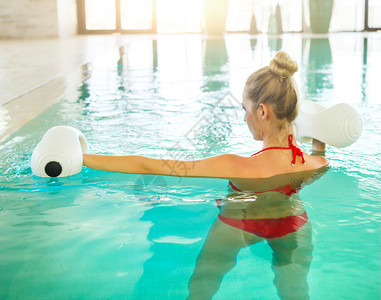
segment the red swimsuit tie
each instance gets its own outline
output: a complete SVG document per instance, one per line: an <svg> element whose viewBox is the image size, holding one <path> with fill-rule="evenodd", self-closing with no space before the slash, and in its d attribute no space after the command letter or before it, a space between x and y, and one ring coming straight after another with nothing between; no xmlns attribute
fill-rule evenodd
<svg viewBox="0 0 381 300"><path fill-rule="evenodd" d="M292 150L293 154L293 159L291 165L294 166L296 162L296 156L301 156L303 165L305 163L305 159L304 158L303 153L300 148L299 148L292 143L293 139L293 135L291 133L288 138L290 149Z"/></svg>

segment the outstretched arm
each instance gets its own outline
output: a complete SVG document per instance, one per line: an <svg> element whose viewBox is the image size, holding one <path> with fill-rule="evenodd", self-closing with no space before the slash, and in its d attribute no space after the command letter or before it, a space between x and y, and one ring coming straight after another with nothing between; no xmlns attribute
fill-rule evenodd
<svg viewBox="0 0 381 300"><path fill-rule="evenodd" d="M233 154L225 154L199 160L190 161L155 159L142 156L131 155L123 156L93 155L95 154L83 154L83 164L88 167L95 169L113 172L162 175L186 177L197 177L228 178L238 177L244 158Z"/></svg>

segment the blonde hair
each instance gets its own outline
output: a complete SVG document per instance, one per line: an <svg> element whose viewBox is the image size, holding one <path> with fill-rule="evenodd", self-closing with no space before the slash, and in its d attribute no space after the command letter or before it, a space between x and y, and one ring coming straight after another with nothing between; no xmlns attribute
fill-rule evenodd
<svg viewBox="0 0 381 300"><path fill-rule="evenodd" d="M256 108L262 103L271 105L272 110L279 121L283 121L287 120L290 124L297 117L298 109L298 95L296 83L292 77L294 73L298 70L298 65L286 52L281 51L276 53L275 57L270 62L269 66L264 67L250 75L246 82L245 88L248 98L255 103Z"/></svg>

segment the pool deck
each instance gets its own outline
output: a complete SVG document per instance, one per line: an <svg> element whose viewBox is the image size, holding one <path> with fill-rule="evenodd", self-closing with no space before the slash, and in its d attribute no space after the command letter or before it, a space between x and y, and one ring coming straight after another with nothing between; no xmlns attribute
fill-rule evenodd
<svg viewBox="0 0 381 300"><path fill-rule="evenodd" d="M70 38L58 39L0 40L0 70L1 74L0 89L0 142L5 139L13 132L35 117L60 98L68 87L79 83L81 79L76 74L82 65L107 52L127 42L129 36L117 35L90 35L86 36L75 36Z"/></svg>
<svg viewBox="0 0 381 300"><path fill-rule="evenodd" d="M125 44L131 39L144 38L152 38L156 36L128 35L83 35L59 39L0 40L0 71L1 75L0 88L0 142L4 141L9 135L31 120L62 97L66 91L80 83L84 79L79 73L82 66L99 56ZM376 33L347 33L355 35L375 35L381 38L381 32ZM309 37L322 37L322 35L309 35ZM296 34L305 37L307 34Z"/></svg>

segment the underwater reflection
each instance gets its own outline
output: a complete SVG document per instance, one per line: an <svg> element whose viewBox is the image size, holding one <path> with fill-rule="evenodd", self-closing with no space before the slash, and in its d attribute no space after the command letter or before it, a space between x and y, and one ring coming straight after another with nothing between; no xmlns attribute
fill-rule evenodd
<svg viewBox="0 0 381 300"><path fill-rule="evenodd" d="M268 46L271 51L277 52L281 50L282 50L282 46L283 40L280 38L268 38Z"/></svg>
<svg viewBox="0 0 381 300"><path fill-rule="evenodd" d="M226 48L225 39L221 38L217 38L215 39L205 39L203 42L203 49L204 53L203 60L203 75L205 78L205 82L202 87L202 91L219 91L227 85L226 78L217 76L227 73L222 68L227 65L228 61L228 56Z"/></svg>
<svg viewBox="0 0 381 300"><path fill-rule="evenodd" d="M217 205L220 211L207 236L204 244L198 256L193 273L189 281L189 294L188 299L211 299L217 292L224 276L228 272L236 265L237 256L241 249L266 240L272 250L272 269L274 273L274 283L281 299L309 299L309 290L307 277L312 259L312 253L313 247L311 233L311 224L298 193L304 186L313 182L319 178L327 171L326 167L317 171L307 171L289 174L281 174L271 178L251 179L236 179L230 182L231 192L223 199L216 199ZM244 192L243 190L253 190L256 192Z"/></svg>
<svg viewBox="0 0 381 300"><path fill-rule="evenodd" d="M328 38L313 38L309 40L309 49L307 69L306 85L308 89L308 94L313 98L321 96L325 90L329 90L333 88L333 84L332 73L330 69L332 66L332 54L330 42Z"/></svg>
<svg viewBox="0 0 381 300"><path fill-rule="evenodd" d="M367 72L368 56L368 39L366 38L364 38L363 43L363 70L361 78L361 85L362 97L362 101L366 101L367 99L367 94L366 92L368 84L367 81Z"/></svg>

